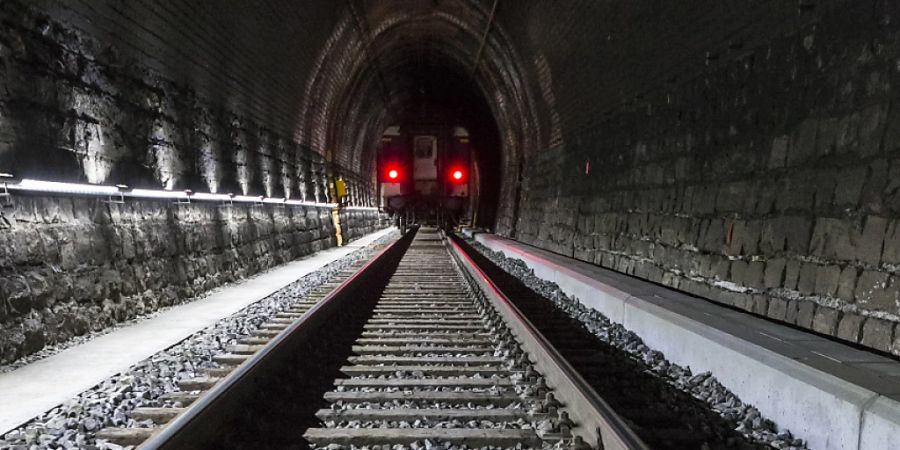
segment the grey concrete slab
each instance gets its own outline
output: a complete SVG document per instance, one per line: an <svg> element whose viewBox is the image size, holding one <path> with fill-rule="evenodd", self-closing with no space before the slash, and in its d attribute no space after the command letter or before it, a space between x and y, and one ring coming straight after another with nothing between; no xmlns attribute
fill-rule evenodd
<svg viewBox="0 0 900 450"><path fill-rule="evenodd" d="M0 434L7 432L43 412L56 406L105 379L158 352L179 342L188 336L267 296L296 280L386 235L392 229L386 229L363 237L343 247L327 249L305 258L282 265L243 281L216 290L200 299L162 311L155 317L117 329L107 334L10 372L0 374Z"/></svg>
<svg viewBox="0 0 900 450"><path fill-rule="evenodd" d="M718 305L579 261L489 234L475 234L476 240L491 249L524 261L540 277L558 284L563 291L636 333L651 347L663 352L670 361L690 367L695 372L710 370L721 382L744 400L756 406L765 415L809 442L811 448L856 450L897 448L900 436L900 395L895 394L900 378L893 376L900 363L823 338Z"/></svg>
<svg viewBox="0 0 900 450"><path fill-rule="evenodd" d="M860 434L859 449L893 449L900 448L900 411L900 395L892 397L881 397L875 400L866 410L862 418L862 429Z"/></svg>
<svg viewBox="0 0 900 450"><path fill-rule="evenodd" d="M900 364L894 360L877 354L861 351L855 348L825 339L822 338L806 340L799 344L804 348L821 355L845 363L856 363L861 362L882 363L897 367L900 371ZM864 368L869 366L859 366L857 367Z"/></svg>
<svg viewBox="0 0 900 450"><path fill-rule="evenodd" d="M655 305L634 302L626 312L624 326L640 335L650 347L660 350L672 361L691 367L694 372L709 371L742 399L758 407L766 416L811 442L814 448L854 448L859 431L859 419L863 406L877 394L800 363L789 356L780 354L724 331L683 317ZM828 446L823 441L822 436L827 436Z"/></svg>
<svg viewBox="0 0 900 450"><path fill-rule="evenodd" d="M860 363L851 363L850 365L855 367L877 372L885 378L892 382L896 382L900 381L897 377L900 377L900 366L894 362L862 362Z"/></svg>

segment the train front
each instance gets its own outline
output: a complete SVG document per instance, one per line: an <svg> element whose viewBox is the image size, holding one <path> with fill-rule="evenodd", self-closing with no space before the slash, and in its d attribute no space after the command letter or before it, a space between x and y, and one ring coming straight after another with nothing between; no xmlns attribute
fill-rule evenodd
<svg viewBox="0 0 900 450"><path fill-rule="evenodd" d="M428 125L401 127L389 127L384 133L378 155L378 180L380 189L381 207L395 218L399 225L414 223L451 227L468 222L471 209L469 198L471 182L471 151L468 132L464 128Z"/></svg>

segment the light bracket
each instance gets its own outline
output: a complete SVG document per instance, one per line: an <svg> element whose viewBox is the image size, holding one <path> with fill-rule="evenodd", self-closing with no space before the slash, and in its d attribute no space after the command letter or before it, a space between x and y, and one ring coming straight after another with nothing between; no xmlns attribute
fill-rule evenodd
<svg viewBox="0 0 900 450"><path fill-rule="evenodd" d="M14 180L14 176L9 173L0 173L0 184L2 184L2 188L0 188L0 208L12 208L14 205L12 195L9 191L9 183Z"/></svg>
<svg viewBox="0 0 900 450"><path fill-rule="evenodd" d="M295 207L336 208L339 204L271 197L228 194L203 193L190 190L179 191L133 188L125 184L107 185L47 181L31 179L18 179L7 173L0 172L0 206L11 206L13 195L19 191L28 193L84 196L99 197L111 203L124 203L129 198L139 200L159 200L172 201L176 204L189 204L197 202L207 202L218 203L223 207L241 203L256 206L270 205L278 207ZM364 209L377 210L370 207L348 207L354 209Z"/></svg>
<svg viewBox="0 0 900 450"><path fill-rule="evenodd" d="M0 207L5 208L12 208L14 205L12 195L9 191L7 182L3 180L2 185L2 189L0 189Z"/></svg>
<svg viewBox="0 0 900 450"><path fill-rule="evenodd" d="M176 198L174 202L176 204L191 204L191 198L194 194L193 190L188 189L184 191L185 196L182 198Z"/></svg>
<svg viewBox="0 0 900 450"><path fill-rule="evenodd" d="M112 204L125 204L125 193L131 191L131 189L128 185L122 184L118 184L114 186L118 191L117 193L109 195L109 196L106 202Z"/></svg>

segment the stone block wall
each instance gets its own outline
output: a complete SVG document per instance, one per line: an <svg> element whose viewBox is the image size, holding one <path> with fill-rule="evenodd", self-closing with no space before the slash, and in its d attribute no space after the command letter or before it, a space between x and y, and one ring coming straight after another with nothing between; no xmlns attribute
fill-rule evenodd
<svg viewBox="0 0 900 450"><path fill-rule="evenodd" d="M383 214L370 210L342 209L340 213L341 234L344 241L351 241L369 233L388 226L382 219Z"/></svg>
<svg viewBox="0 0 900 450"><path fill-rule="evenodd" d="M538 26L529 27L535 47L544 49L556 74L564 80L553 87L562 119L562 145L526 157L517 224L505 233L531 244L854 343L900 355L900 90L900 10L895 2L844 2L834 1L771 8L749 4L687 8L630 4L590 25L573 16L564 40ZM603 25L608 16L626 24L625 15L638 15L655 37ZM665 27L663 23L699 23L718 23L693 34ZM735 8L733 21L717 21L727 12L718 8ZM604 40L588 39L602 27ZM579 60L578 71L568 65Z"/></svg>
<svg viewBox="0 0 900 450"><path fill-rule="evenodd" d="M190 5L175 5L169 21L145 23L168 9L166 5L87 3L47 0L31 2L0 1L0 172L10 172L21 178L103 184L125 184L135 187L285 197L317 202L330 202L329 183L336 172L351 180L354 205L372 204L372 183L353 171L333 164L298 131L301 89L284 89L291 97L272 94L273 85L283 89L282 83L258 77L260 52L236 51L241 57L221 59L228 45L240 47L259 36L249 32L238 41L219 28L215 34L192 26L191 31L218 42L178 38L180 18L205 13ZM210 289L336 244L330 209L239 205L227 207L203 203L188 204L135 200L116 205L96 198L16 195L14 208L0 210L0 365L54 343L186 300ZM351 240L379 227L376 211L351 211L341 223L345 240ZM289 65L307 66L314 55L293 53ZM237 20L238 26L256 27L252 21ZM292 78L290 70L278 77Z"/></svg>
<svg viewBox="0 0 900 450"><path fill-rule="evenodd" d="M352 178L355 205L374 204L372 181L325 158L324 143L314 148L309 139L299 134L301 118L297 111L281 109L287 103L298 109L303 89L290 89L277 95L267 90L276 84L247 87L274 72L257 67L258 61L219 58L227 49L214 50L211 43L179 38L178 24L189 14L205 14L195 10L195 5L170 5L174 10L164 23L153 22L153 26L166 26L164 31L154 32L151 25L139 23L167 12L169 5L116 4L112 2L83 3L51 0L28 2L9 0L0 4L0 171L14 173L17 177L169 189L282 197L321 202L333 201L328 186L336 171ZM243 46L245 39L234 39L221 29L213 36L192 26L191 32ZM309 64L299 54L285 64ZM255 27L252 21L237 21L242 26ZM258 37L250 30L244 38Z"/></svg>
<svg viewBox="0 0 900 450"><path fill-rule="evenodd" d="M100 330L133 317L188 300L211 289L334 245L336 236L328 208L233 205L225 206L208 203L175 204L167 201L128 201L123 204L107 203L105 199L78 197L15 196L13 208L3 209L0 218L0 364L7 363L44 347L93 330ZM342 225L347 236L355 237L373 231L378 221L377 211L353 211Z"/></svg>

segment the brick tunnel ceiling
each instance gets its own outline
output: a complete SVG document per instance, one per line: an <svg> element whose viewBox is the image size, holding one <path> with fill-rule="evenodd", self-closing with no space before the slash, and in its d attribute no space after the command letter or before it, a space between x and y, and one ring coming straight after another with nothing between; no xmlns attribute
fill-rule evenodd
<svg viewBox="0 0 900 450"><path fill-rule="evenodd" d="M491 15L492 3L460 0L443 1L369 2L346 2L346 16L340 19L327 45L311 78L314 92L324 92L329 101L323 104L325 111L317 110L318 118L306 122L313 146L323 148L329 160L361 173L371 173L375 149L382 131L390 125L425 116L437 116L450 125L462 124L471 130L476 148L499 152L496 125L510 129L524 129L521 117L516 117L525 107L525 99L516 87L521 86L512 46L504 45ZM497 158L488 157L496 164Z"/></svg>

